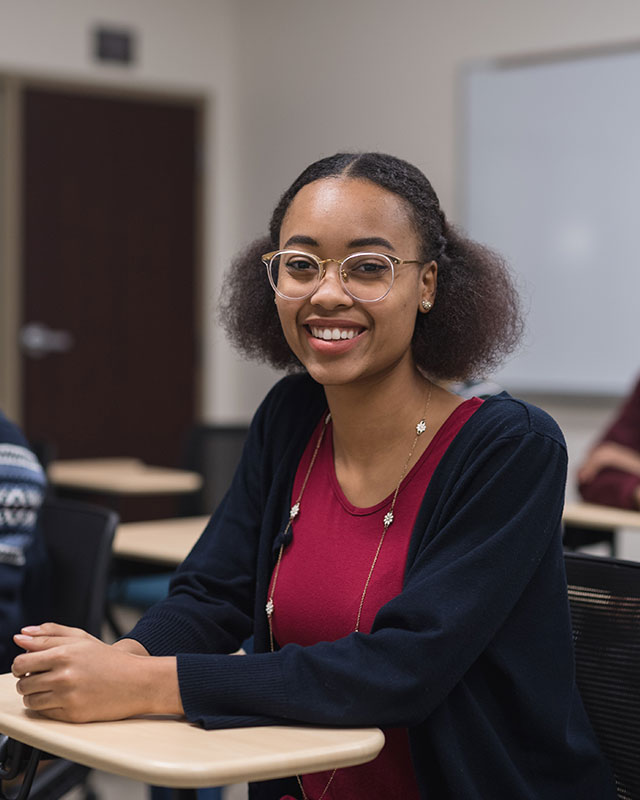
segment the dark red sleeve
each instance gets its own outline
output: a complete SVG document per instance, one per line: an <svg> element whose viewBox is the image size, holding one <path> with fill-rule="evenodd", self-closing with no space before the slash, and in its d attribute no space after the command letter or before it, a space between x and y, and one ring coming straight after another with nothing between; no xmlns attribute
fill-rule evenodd
<svg viewBox="0 0 640 800"><path fill-rule="evenodd" d="M585 501L631 509L638 509L634 494L640 483L640 477L617 469L607 468L602 470L590 481L579 485L580 493ZM640 453L640 381L639 379L633 391L624 404L619 414L599 442L614 442L634 450Z"/></svg>

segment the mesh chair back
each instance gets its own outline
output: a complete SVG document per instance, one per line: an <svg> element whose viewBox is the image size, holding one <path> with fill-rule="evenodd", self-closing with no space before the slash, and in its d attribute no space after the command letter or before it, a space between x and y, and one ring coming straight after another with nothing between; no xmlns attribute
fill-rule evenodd
<svg viewBox="0 0 640 800"><path fill-rule="evenodd" d="M248 431L248 426L232 426L196 424L188 435L183 462L186 468L200 473L203 478L202 489L193 495L185 495L182 510L183 515L201 515L213 513L228 489L240 459Z"/></svg>
<svg viewBox="0 0 640 800"><path fill-rule="evenodd" d="M640 564L608 558L564 553L569 589L576 662L576 678L584 704L603 751L613 769L619 798L626 800L640 800Z"/></svg>
<svg viewBox="0 0 640 800"><path fill-rule="evenodd" d="M50 499L44 502L41 514L41 523L50 565L51 597L49 620L76 627L80 627L99 637L104 614L112 544L119 516L111 510L71 500Z"/></svg>

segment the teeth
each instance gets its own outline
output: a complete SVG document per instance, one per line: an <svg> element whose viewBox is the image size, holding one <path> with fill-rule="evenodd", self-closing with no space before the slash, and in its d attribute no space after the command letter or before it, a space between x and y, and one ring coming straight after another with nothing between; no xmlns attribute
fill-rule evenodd
<svg viewBox="0 0 640 800"><path fill-rule="evenodd" d="M332 328L334 329L326 328L311 327L311 331L313 336L320 339L329 340L352 339L357 335L357 331L352 328L346 329Z"/></svg>

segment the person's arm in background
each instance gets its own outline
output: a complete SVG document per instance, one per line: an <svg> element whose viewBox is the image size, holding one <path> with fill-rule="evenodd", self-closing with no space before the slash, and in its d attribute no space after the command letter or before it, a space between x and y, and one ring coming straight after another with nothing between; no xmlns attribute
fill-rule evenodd
<svg viewBox="0 0 640 800"><path fill-rule="evenodd" d="M606 432L597 446L590 452L578 473L579 489L584 501L633 509L640 509L640 379L616 419Z"/></svg>
<svg viewBox="0 0 640 800"><path fill-rule="evenodd" d="M0 412L0 673L9 671L12 659L17 651L13 645L12 636L25 622L25 586L31 559L36 549L37 525L38 512L44 496L46 482L43 470L19 429Z"/></svg>

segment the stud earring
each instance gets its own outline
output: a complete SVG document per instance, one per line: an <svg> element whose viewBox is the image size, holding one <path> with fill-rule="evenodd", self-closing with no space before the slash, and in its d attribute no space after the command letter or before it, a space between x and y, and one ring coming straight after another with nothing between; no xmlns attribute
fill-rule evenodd
<svg viewBox="0 0 640 800"><path fill-rule="evenodd" d="M433 307L433 305L430 301L422 299L421 303L422 307L426 313L428 311Z"/></svg>

